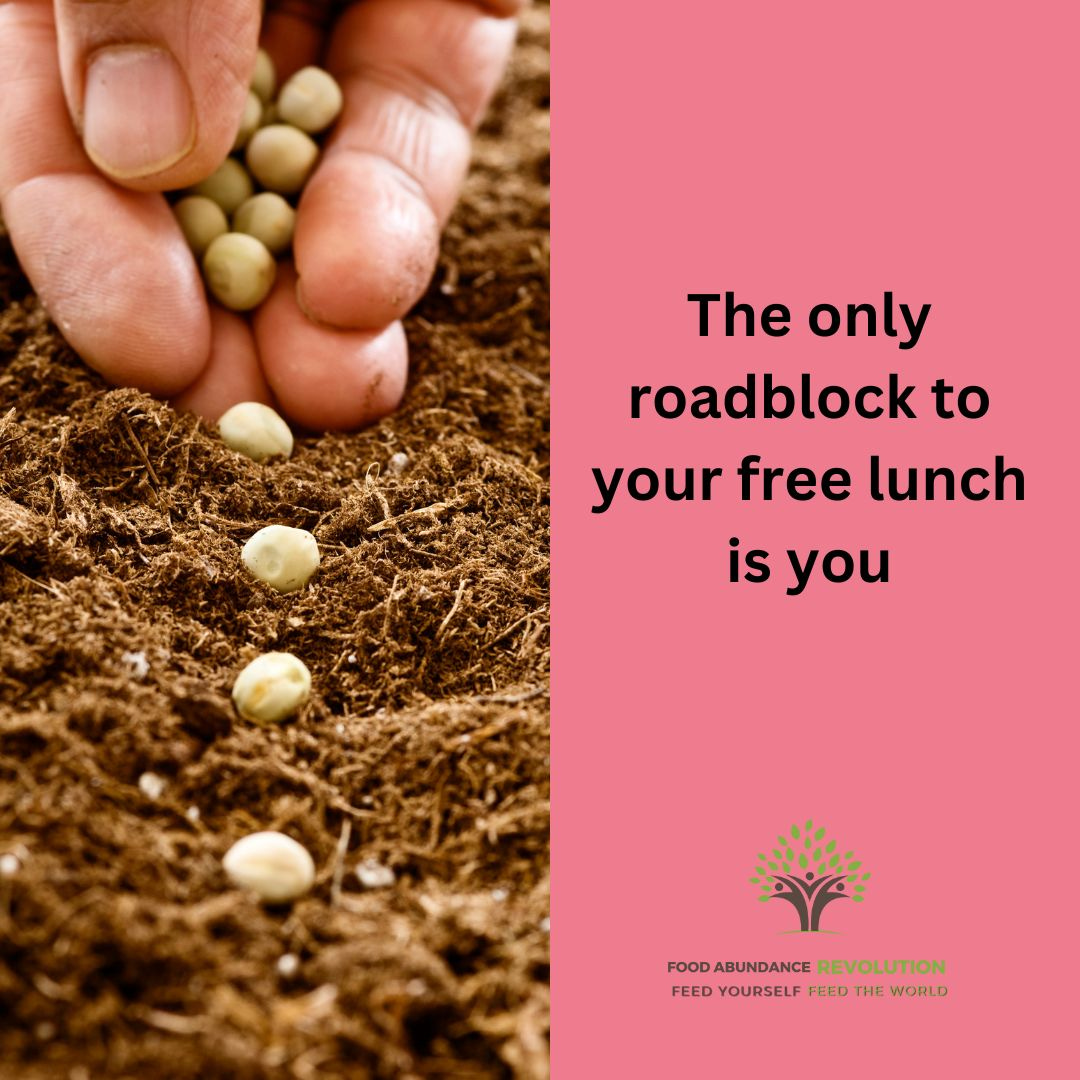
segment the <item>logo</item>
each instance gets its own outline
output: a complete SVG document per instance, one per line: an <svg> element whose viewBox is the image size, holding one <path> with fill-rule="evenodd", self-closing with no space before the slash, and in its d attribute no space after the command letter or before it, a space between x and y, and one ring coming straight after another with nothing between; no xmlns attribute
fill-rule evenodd
<svg viewBox="0 0 1080 1080"><path fill-rule="evenodd" d="M826 840L826 831L822 826L814 830L812 819L807 821L802 829L796 824L791 825L790 836L777 836L778 847L772 848L772 858L763 853L758 854L759 863L750 882L759 888L759 901L784 900L794 908L799 920L799 932L821 933L820 922L826 907L838 900L849 899L860 904L865 898L866 883L872 875L861 872L862 862L854 857L853 850L840 854L836 839Z"/></svg>

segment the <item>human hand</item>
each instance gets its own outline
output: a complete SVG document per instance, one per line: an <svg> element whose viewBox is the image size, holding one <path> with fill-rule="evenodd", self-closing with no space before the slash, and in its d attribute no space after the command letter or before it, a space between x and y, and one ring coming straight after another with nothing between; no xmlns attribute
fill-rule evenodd
<svg viewBox="0 0 1080 1080"><path fill-rule="evenodd" d="M281 264L270 298L248 319L208 302L197 268L161 192L189 186L213 172L232 146L255 60L262 4L254 0L0 0L0 208L20 262L54 322L84 360L113 384L139 387L213 419L240 399L276 403L288 418L311 429L348 429L373 421L397 406L406 381L407 351L401 318L423 293L435 268L439 238L468 168L470 135L494 91L512 46L518 0L374 0L269 3L261 38L278 67L279 82L302 65L320 62L340 81L345 108L299 204L292 260Z"/></svg>

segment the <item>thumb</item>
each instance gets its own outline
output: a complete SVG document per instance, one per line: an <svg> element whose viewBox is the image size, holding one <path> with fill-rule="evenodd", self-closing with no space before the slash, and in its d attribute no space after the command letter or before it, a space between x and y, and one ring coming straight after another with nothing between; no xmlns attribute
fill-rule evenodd
<svg viewBox="0 0 1080 1080"><path fill-rule="evenodd" d="M207 177L225 158L234 141L255 60L261 8L258 0L56 0L56 16L61 65L66 98L87 154L103 173L125 186L139 190L165 190L186 186Z"/></svg>

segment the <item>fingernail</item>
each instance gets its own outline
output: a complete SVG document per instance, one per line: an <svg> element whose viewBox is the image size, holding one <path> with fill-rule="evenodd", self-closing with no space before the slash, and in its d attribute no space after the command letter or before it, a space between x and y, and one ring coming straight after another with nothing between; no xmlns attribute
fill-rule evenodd
<svg viewBox="0 0 1080 1080"><path fill-rule="evenodd" d="M83 139L88 156L104 171L119 179L143 177L165 170L185 156L195 143L195 121L190 88L175 58L166 50L148 45L109 46L94 53L88 63L84 100Z"/></svg>

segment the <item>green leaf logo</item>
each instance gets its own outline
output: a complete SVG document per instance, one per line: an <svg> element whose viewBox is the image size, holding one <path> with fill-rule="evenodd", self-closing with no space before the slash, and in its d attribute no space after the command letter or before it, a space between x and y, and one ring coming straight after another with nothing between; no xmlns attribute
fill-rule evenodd
<svg viewBox="0 0 1080 1080"><path fill-rule="evenodd" d="M827 828L819 825L815 830L813 818L807 818L803 827L797 823L791 824L790 839L781 834L777 838L779 846L771 851L776 861L759 852L754 876L749 881L759 889L759 901L782 900L793 908L802 932L820 932L821 918L828 908L830 920L834 912L849 907L833 908L834 903L848 899L860 904L866 900L866 883L871 873L856 874L863 866L863 860L855 858L854 850L840 855L836 838L827 838Z"/></svg>

